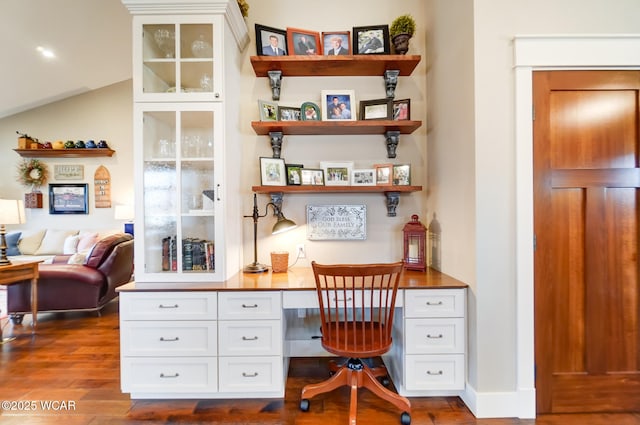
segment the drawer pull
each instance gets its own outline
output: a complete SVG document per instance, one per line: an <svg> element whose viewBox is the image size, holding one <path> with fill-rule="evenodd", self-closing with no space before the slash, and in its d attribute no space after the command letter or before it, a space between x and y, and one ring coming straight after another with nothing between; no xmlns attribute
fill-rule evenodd
<svg viewBox="0 0 640 425"><path fill-rule="evenodd" d="M434 335L428 334L427 333L427 338L430 339L441 339L443 338L443 334Z"/></svg>
<svg viewBox="0 0 640 425"><path fill-rule="evenodd" d="M250 337L242 336L242 340L245 341L251 341L258 340L258 336Z"/></svg>
<svg viewBox="0 0 640 425"><path fill-rule="evenodd" d="M160 378L175 378L179 377L179 373L176 373L172 375L166 375L163 373L161 373L160 376Z"/></svg>
<svg viewBox="0 0 640 425"><path fill-rule="evenodd" d="M343 299L334 298L333 301L336 302L351 302L352 300L352 299L350 296L349 298Z"/></svg>
<svg viewBox="0 0 640 425"><path fill-rule="evenodd" d="M434 302L428 301L426 303L427 306L439 306L443 305L443 301Z"/></svg>
<svg viewBox="0 0 640 425"><path fill-rule="evenodd" d="M427 375L436 376L443 375L443 371L441 370L434 372L429 370L425 373L427 373Z"/></svg>
<svg viewBox="0 0 640 425"><path fill-rule="evenodd" d="M178 304L170 305L166 305L160 304L158 308L163 309L174 309L179 307Z"/></svg>
<svg viewBox="0 0 640 425"><path fill-rule="evenodd" d="M242 303L242 308L258 308L258 304L249 305L243 304Z"/></svg>
<svg viewBox="0 0 640 425"><path fill-rule="evenodd" d="M179 341L179 337L172 338L168 338L160 337L160 341L165 342L172 342Z"/></svg>
<svg viewBox="0 0 640 425"><path fill-rule="evenodd" d="M258 376L258 372L254 372L253 374L249 374L245 372L243 372L242 375L243 377L250 378L256 377Z"/></svg>

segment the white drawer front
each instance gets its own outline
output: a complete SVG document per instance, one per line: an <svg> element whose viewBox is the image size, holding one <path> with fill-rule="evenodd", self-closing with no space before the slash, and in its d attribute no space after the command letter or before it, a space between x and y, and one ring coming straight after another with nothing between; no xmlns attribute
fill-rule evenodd
<svg viewBox="0 0 640 425"><path fill-rule="evenodd" d="M405 317L464 317L465 309L465 289L429 289L427 290L405 290L405 302L404 309Z"/></svg>
<svg viewBox="0 0 640 425"><path fill-rule="evenodd" d="M281 319L281 297L280 292L256 292L232 291L230 292L221 292L218 294L219 300L219 319L224 320L244 320L267 319Z"/></svg>
<svg viewBox="0 0 640 425"><path fill-rule="evenodd" d="M217 320L216 292L193 292L160 292L126 293L120 293L120 314L121 320Z"/></svg>
<svg viewBox="0 0 640 425"><path fill-rule="evenodd" d="M246 321L219 321L219 355L223 356L237 356L281 355L283 343L282 338L282 322L278 320Z"/></svg>
<svg viewBox="0 0 640 425"><path fill-rule="evenodd" d="M165 321L130 321L124 323L121 329L121 347L123 356L217 356L217 330L215 321L175 321L171 322Z"/></svg>
<svg viewBox="0 0 640 425"><path fill-rule="evenodd" d="M284 385L283 366L283 359L279 357L270 356L272 357L219 357L219 368L220 374L219 387L221 392L236 392L240 393L268 391L280 391Z"/></svg>
<svg viewBox="0 0 640 425"><path fill-rule="evenodd" d="M464 354L457 354L453 355L406 355L406 381L405 388L408 390L459 390L464 389L465 381L465 377Z"/></svg>
<svg viewBox="0 0 640 425"><path fill-rule="evenodd" d="M190 392L217 392L217 361L216 357L204 358L152 358L124 357L121 362L122 392L147 392L160 393L165 392L169 393Z"/></svg>
<svg viewBox="0 0 640 425"><path fill-rule="evenodd" d="M465 341L465 327L463 318L435 318L430 319L406 319L405 324L405 340L406 354L429 354L464 353Z"/></svg>

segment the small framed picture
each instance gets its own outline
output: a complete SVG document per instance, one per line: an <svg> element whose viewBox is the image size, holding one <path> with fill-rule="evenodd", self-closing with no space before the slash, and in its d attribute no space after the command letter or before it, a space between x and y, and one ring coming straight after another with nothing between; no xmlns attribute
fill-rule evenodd
<svg viewBox="0 0 640 425"><path fill-rule="evenodd" d="M302 185L302 175L301 171L303 168L303 164L285 164L285 167L287 179L287 185Z"/></svg>
<svg viewBox="0 0 640 425"><path fill-rule="evenodd" d="M260 118L261 121L278 121L278 107L277 103L261 100L258 101L259 106Z"/></svg>
<svg viewBox="0 0 640 425"><path fill-rule="evenodd" d="M264 157L260 157L261 186L285 186L287 181L286 178L285 164L284 159L280 158Z"/></svg>
<svg viewBox="0 0 640 425"><path fill-rule="evenodd" d="M353 90L321 90L321 100L323 115L323 121L334 121L355 120L355 114L352 110L352 108L355 104L355 96Z"/></svg>
<svg viewBox="0 0 640 425"><path fill-rule="evenodd" d="M410 120L410 99L404 99L400 100L393 100L393 120Z"/></svg>
<svg viewBox="0 0 640 425"><path fill-rule="evenodd" d="M353 39L352 48L355 54L390 54L389 29L388 25L377 25L379 26L355 27L353 29Z"/></svg>
<svg viewBox="0 0 640 425"><path fill-rule="evenodd" d="M262 56L281 56L288 55L287 44L287 34L285 30L265 26L255 23L256 39L256 43L257 55Z"/></svg>
<svg viewBox="0 0 640 425"><path fill-rule="evenodd" d="M326 162L322 161L320 165L324 172L326 186L333 185L349 186L353 167L353 162Z"/></svg>
<svg viewBox="0 0 640 425"><path fill-rule="evenodd" d="M310 169L302 168L301 173L302 185L319 185L321 186L325 184L324 179L324 171L321 169Z"/></svg>
<svg viewBox="0 0 640 425"><path fill-rule="evenodd" d="M292 107L278 106L278 117L280 121L297 121L301 120L301 108Z"/></svg>
<svg viewBox="0 0 640 425"><path fill-rule="evenodd" d="M393 185L411 185L410 172L410 165L406 164L400 165L393 165Z"/></svg>
<svg viewBox="0 0 640 425"><path fill-rule="evenodd" d="M352 172L351 184L355 186L372 186L376 185L376 169L353 169Z"/></svg>
<svg viewBox="0 0 640 425"><path fill-rule="evenodd" d="M383 186L392 185L393 168L393 164L389 163L383 164L375 164L374 168L376 172L376 185Z"/></svg>
<svg viewBox="0 0 640 425"><path fill-rule="evenodd" d="M304 102L301 106L301 120L305 121L316 121L321 120L321 113L318 105L312 102Z"/></svg>
<svg viewBox="0 0 640 425"><path fill-rule="evenodd" d="M59 184L49 184L49 214L88 214L88 183L83 183L73 184L69 183L65 184Z"/></svg>
<svg viewBox="0 0 640 425"><path fill-rule="evenodd" d="M296 28L290 28L288 27L286 32L288 45L294 55L322 55L322 46L320 40L320 33Z"/></svg>
<svg viewBox="0 0 640 425"><path fill-rule="evenodd" d="M324 55L332 56L337 55L350 55L351 53L350 35L351 35L350 31L344 31L342 32L322 32L322 42Z"/></svg>
<svg viewBox="0 0 640 425"><path fill-rule="evenodd" d="M393 112L393 99L383 99L360 101L360 120L391 120Z"/></svg>

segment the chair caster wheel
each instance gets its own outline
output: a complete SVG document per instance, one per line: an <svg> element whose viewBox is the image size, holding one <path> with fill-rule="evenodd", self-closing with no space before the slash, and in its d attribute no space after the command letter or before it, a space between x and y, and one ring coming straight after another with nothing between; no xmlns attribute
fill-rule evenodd
<svg viewBox="0 0 640 425"><path fill-rule="evenodd" d="M10 317L11 322L16 325L18 325L22 324L24 316L23 314L12 314Z"/></svg>
<svg viewBox="0 0 640 425"><path fill-rule="evenodd" d="M300 403L300 410L304 412L305 412L309 411L310 403L308 399L302 399Z"/></svg>
<svg viewBox="0 0 640 425"><path fill-rule="evenodd" d="M411 417L409 413L405 412L404 411L401 415L401 424L404 425L410 425L411 421Z"/></svg>
<svg viewBox="0 0 640 425"><path fill-rule="evenodd" d="M383 386L387 387L389 386L391 381L390 380L388 377L382 377L380 381Z"/></svg>

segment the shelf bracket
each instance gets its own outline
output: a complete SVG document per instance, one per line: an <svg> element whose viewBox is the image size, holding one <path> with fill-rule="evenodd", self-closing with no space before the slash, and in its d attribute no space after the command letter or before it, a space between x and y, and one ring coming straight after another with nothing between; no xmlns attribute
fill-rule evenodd
<svg viewBox="0 0 640 425"><path fill-rule="evenodd" d="M272 92L272 100L280 100L280 94L282 75L282 70L271 70L267 72Z"/></svg>
<svg viewBox="0 0 640 425"><path fill-rule="evenodd" d="M399 70L387 70L384 72L384 76L386 91L386 98L391 99L395 98L395 90L397 85L398 79L400 72Z"/></svg>
<svg viewBox="0 0 640 425"><path fill-rule="evenodd" d="M399 202L400 192L394 191L387 191L389 192L384 192L387 199L387 216L390 217L395 217L396 215L396 207L398 206Z"/></svg>
<svg viewBox="0 0 640 425"><path fill-rule="evenodd" d="M385 135L387 146L387 158L396 158L396 149L399 142L400 135L400 131L393 130L385 131Z"/></svg>
<svg viewBox="0 0 640 425"><path fill-rule="evenodd" d="M276 205L277 209L280 211L282 211L283 198L284 194L283 192L270 192L269 194L271 198L271 202ZM274 215L276 215L275 212L274 210Z"/></svg>
<svg viewBox="0 0 640 425"><path fill-rule="evenodd" d="M271 147L273 152L272 157L275 158L280 158L281 156L281 151L283 139L283 132L279 131L279 132L272 131L274 132L269 132L269 135L271 143Z"/></svg>

